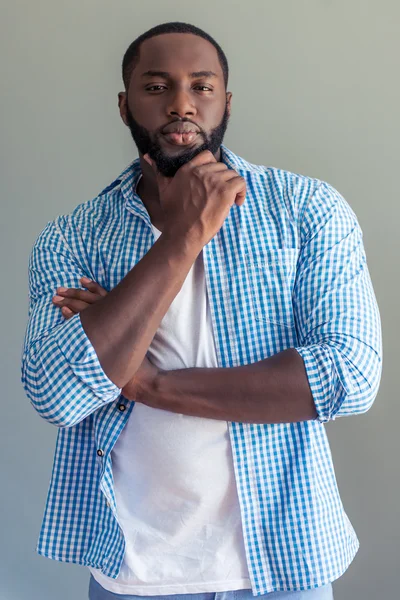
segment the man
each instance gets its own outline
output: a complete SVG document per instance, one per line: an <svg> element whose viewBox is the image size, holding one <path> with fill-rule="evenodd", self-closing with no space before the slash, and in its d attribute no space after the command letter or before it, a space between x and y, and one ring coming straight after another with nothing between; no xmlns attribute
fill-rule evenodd
<svg viewBox="0 0 400 600"><path fill-rule="evenodd" d="M125 91L119 94L120 115L131 133L140 154L100 196L49 223L37 239L30 258L30 313L23 358L22 381L37 413L58 427L56 455L37 552L51 558L90 567L90 599L124 597L198 594L201 599L223 592L243 599L266 594L281 599L332 599L332 583L348 568L360 544L340 502L324 422L367 411L376 397L381 373L381 331L379 314L367 266L360 227L353 211L339 193L327 183L274 168L252 165L221 144L231 110L232 93L227 92L228 65L221 47L202 30L184 23L167 23L151 29L132 43L122 60Z"/></svg>

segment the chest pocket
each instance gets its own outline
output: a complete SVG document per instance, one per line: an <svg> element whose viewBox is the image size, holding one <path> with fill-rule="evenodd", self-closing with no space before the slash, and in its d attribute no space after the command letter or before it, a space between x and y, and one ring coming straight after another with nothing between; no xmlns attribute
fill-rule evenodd
<svg viewBox="0 0 400 600"><path fill-rule="evenodd" d="M292 300L292 295L296 274L296 265L299 252L297 248L283 248L281 249L266 249L260 252L247 255L247 266L249 281L249 297L256 320L266 321L289 328L295 327Z"/></svg>

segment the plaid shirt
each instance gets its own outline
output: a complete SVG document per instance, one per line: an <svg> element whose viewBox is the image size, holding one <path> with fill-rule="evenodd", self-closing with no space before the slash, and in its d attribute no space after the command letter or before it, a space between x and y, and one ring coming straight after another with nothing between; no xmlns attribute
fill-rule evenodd
<svg viewBox="0 0 400 600"><path fill-rule="evenodd" d="M233 367L257 362L288 348L295 348L303 358L318 416L314 421L274 424L228 423L249 574L254 596L281 590L308 589L336 580L347 568L359 548L359 541L344 510L337 487L324 423L337 417L363 413L371 407L378 390L381 374L382 347L380 317L368 270L360 226L352 209L339 193L327 183L279 169L250 164L222 145L222 161L245 178L248 193L243 207L233 206L221 229L203 249L204 266L219 367ZM134 187L142 171L137 158L96 198L80 205L69 215L63 215L48 223L35 242L29 261L29 317L22 359L22 383L35 410L58 430L53 469L36 552L49 558L99 568L109 577L117 578L124 556L125 540L118 522L113 482L111 451L135 406L105 374L77 315L66 321L51 299L59 286L80 287L79 279L85 275L111 291L155 243L149 216Z"/></svg>

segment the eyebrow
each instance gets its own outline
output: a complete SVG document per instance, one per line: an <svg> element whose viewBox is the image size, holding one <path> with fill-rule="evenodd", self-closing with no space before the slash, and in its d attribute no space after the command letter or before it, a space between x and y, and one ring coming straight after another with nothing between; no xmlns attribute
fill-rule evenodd
<svg viewBox="0 0 400 600"><path fill-rule="evenodd" d="M161 77L166 79L170 77L170 72L150 70L142 73L142 77ZM218 77L218 75L211 71L200 71L196 72L193 72L188 75L192 78L206 77L207 78Z"/></svg>

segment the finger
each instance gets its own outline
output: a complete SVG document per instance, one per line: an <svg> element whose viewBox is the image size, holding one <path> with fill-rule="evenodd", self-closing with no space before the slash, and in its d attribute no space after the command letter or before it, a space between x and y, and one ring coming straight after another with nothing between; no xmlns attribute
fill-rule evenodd
<svg viewBox="0 0 400 600"><path fill-rule="evenodd" d="M204 150L198 154L190 161L183 165L182 169L189 169L194 167L198 167L202 165L211 164L215 163L218 164L218 162L212 152L208 150ZM220 163L223 164L225 163Z"/></svg>
<svg viewBox="0 0 400 600"><path fill-rule="evenodd" d="M239 175L239 174L236 170L228 168L226 170L222 172L221 177L226 182L239 177L242 179L243 179L243 177Z"/></svg>
<svg viewBox="0 0 400 600"><path fill-rule="evenodd" d="M232 192L236 191L236 195L234 203L240 206L244 203L246 195L246 184L244 178L240 176L236 176L226 182L226 184Z"/></svg>
<svg viewBox="0 0 400 600"><path fill-rule="evenodd" d="M207 172L207 173L211 172L215 173L219 172L223 172L227 171L232 172L224 163L218 162L210 162L196 167L197 172L201 174L202 173ZM235 174L237 175L236 171Z"/></svg>
<svg viewBox="0 0 400 600"><path fill-rule="evenodd" d="M75 315L76 313L75 314L72 310L65 306L64 305L61 309L61 312L63 316L67 319L68 319Z"/></svg>
<svg viewBox="0 0 400 600"><path fill-rule="evenodd" d="M60 287L62 288L57 288L57 294L64 298L71 298L81 300L89 304L92 304L96 302L100 299L100 295L94 293L90 291L84 290L77 288L64 288Z"/></svg>
<svg viewBox="0 0 400 600"><path fill-rule="evenodd" d="M246 197L246 190L242 191L240 191L236 196L235 200L235 204L238 206L242 206L244 204Z"/></svg>
<svg viewBox="0 0 400 600"><path fill-rule="evenodd" d="M53 299L53 303L60 308L67 307L75 313L80 312L86 309L91 304L79 300L68 298L63 298L59 296L55 296Z"/></svg>
<svg viewBox="0 0 400 600"><path fill-rule="evenodd" d="M108 292L101 286L96 282L86 277L82 277L80 280L84 286L85 287L90 291L96 294L98 294L102 296L106 296Z"/></svg>

